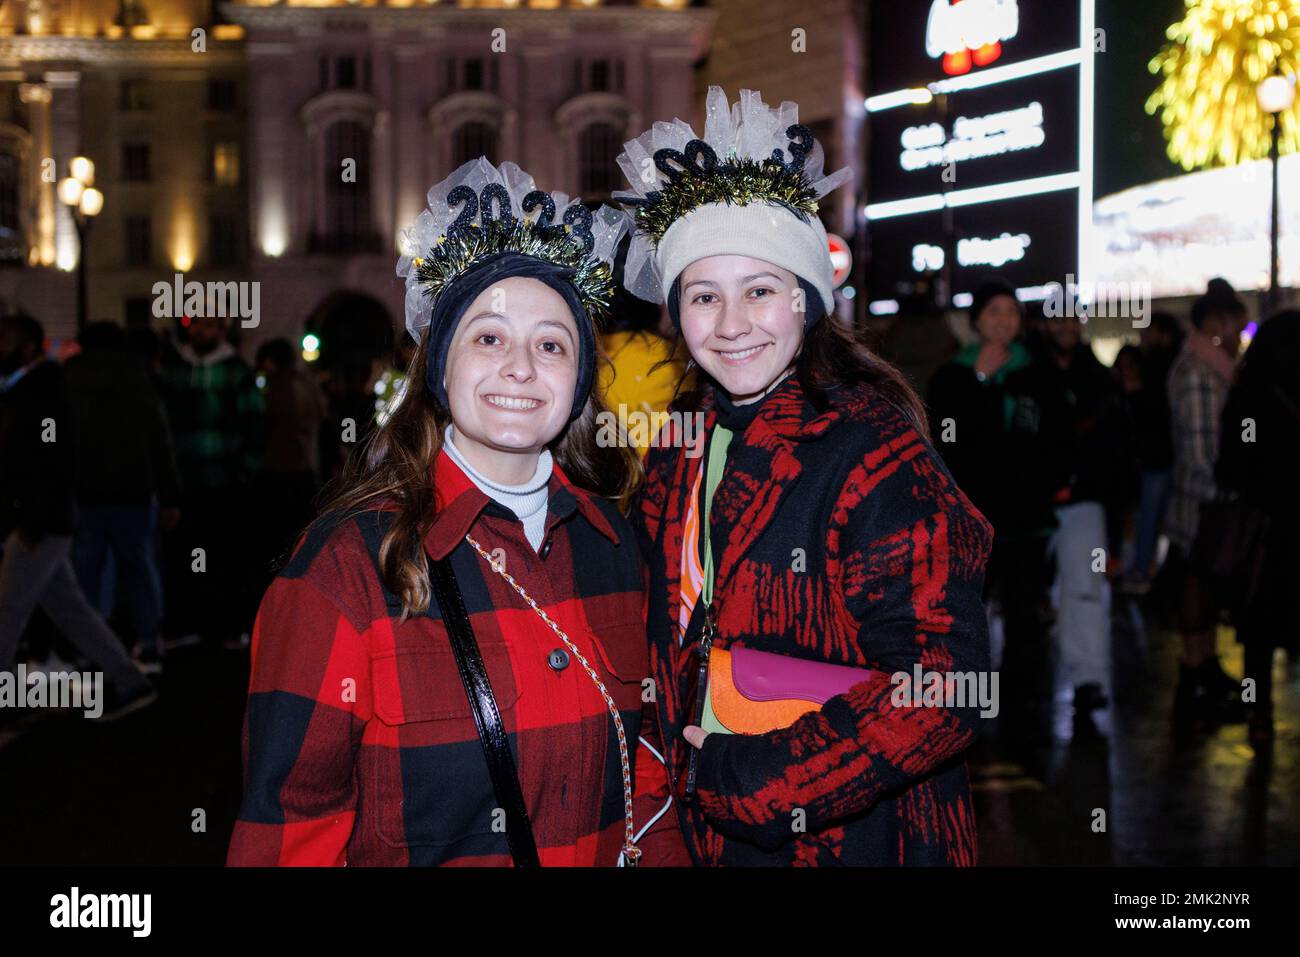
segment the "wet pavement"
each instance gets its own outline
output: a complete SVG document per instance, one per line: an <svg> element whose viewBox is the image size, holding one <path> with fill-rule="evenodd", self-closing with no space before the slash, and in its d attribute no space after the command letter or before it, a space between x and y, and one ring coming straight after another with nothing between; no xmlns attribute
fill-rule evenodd
<svg viewBox="0 0 1300 957"><path fill-rule="evenodd" d="M1275 661L1276 740L1270 755L1255 755L1242 723L1195 734L1177 733L1170 719L1179 648L1175 634L1134 630L1136 607L1119 606L1114 638L1116 682L1114 701L1097 722L1099 734L1073 733L1068 690L1059 697L1054 742L1032 753L1012 755L992 738L980 740L970 755L983 865L1300 865L1300 676L1294 663L1279 654ZM247 652L184 650L168 658L158 704L105 726L73 716L42 719L16 736L0 731L0 865L69 864L220 865L237 808L240 788L239 732L247 677ZM1241 674L1241 652L1226 627L1220 631L1220 651L1228 673Z"/></svg>

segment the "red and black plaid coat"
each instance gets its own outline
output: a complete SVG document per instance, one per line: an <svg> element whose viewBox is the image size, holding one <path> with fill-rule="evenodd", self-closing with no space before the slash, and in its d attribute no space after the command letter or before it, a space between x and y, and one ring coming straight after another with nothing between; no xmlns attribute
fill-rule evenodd
<svg viewBox="0 0 1300 957"><path fill-rule="evenodd" d="M376 552L392 512L375 510L308 530L261 603L253 634L251 681L243 734L246 788L227 856L230 865L509 865L511 860L477 730L435 600L427 613L399 622L401 603L379 578ZM544 545L535 553L517 517L484 495L449 457L440 453L432 469L440 510L423 544L435 560L449 554L510 740L542 865L616 865L625 831L622 779L615 729L603 699L576 659L557 672L547 657L563 643L463 538L468 532L491 553L500 548L509 571L590 660L618 705L636 765L635 825L640 831L667 800L666 776L637 735L659 740L652 728L642 728L643 681L648 674L643 571L630 527L613 505L571 484L557 466L552 477ZM670 811L641 842L644 864L689 862Z"/></svg>
<svg viewBox="0 0 1300 957"><path fill-rule="evenodd" d="M713 504L711 530L716 566L717 648L733 645L876 670L873 676L786 729L758 736L710 734L699 756L699 809L678 806L691 855L703 865L974 864L977 834L963 752L974 740L979 707L895 707L891 675L899 671L982 672L989 668L987 623L980 599L992 528L958 489L935 451L879 393L867 386L834 394L828 411L817 413L792 375L769 396L751 425L733 438ZM678 789L684 751L682 686L702 625L703 602L697 604L684 637L679 625L683 523L688 495L704 457L682 449L676 423L670 421L646 459L647 479L635 524L651 573L649 625L661 723ZM706 399L704 428L711 431L716 417Z"/></svg>

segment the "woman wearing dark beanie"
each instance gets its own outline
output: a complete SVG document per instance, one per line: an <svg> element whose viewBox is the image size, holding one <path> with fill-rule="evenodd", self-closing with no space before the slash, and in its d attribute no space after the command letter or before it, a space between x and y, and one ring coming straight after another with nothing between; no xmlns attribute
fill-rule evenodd
<svg viewBox="0 0 1300 957"><path fill-rule="evenodd" d="M653 727L641 725L642 685L648 666L644 637L643 572L633 534L615 502L634 487L635 461L628 449L597 445L592 384L596 358L594 318L607 306L613 286L608 262L624 227L621 214L542 192L517 166L478 159L430 190L430 206L406 234L398 272L407 282L406 327L419 344L408 370L408 391L363 448L265 596L257 617L244 741L246 790L227 858L232 865L621 865L689 862L667 810L666 781Z"/></svg>

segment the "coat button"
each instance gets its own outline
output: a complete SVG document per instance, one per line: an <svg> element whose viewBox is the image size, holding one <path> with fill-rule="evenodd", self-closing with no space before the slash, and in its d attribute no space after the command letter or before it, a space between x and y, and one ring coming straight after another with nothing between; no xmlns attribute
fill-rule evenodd
<svg viewBox="0 0 1300 957"><path fill-rule="evenodd" d="M549 555L551 548L551 540L548 538L543 544L539 552L540 558L545 559Z"/></svg>
<svg viewBox="0 0 1300 957"><path fill-rule="evenodd" d="M558 648L551 651L548 656L548 665L554 670L558 672L564 670L570 664L570 656L567 650L562 648Z"/></svg>

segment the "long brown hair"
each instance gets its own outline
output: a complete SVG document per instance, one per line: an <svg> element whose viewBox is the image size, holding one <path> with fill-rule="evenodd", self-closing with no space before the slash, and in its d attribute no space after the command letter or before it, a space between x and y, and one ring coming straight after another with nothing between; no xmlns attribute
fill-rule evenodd
<svg viewBox="0 0 1300 957"><path fill-rule="evenodd" d="M425 386L430 337L426 333L406 369L406 391L384 423L375 428L349 456L342 473L321 493L324 503L315 524L381 507L396 512L380 543L378 557L381 579L386 587L402 599L402 620L428 609L431 591L423 539L437 512L431 466L442 447L444 430L452 418ZM576 486L617 501L621 510L626 511L643 475L637 454L624 444L603 446L597 442L597 415L603 408L594 387L581 413L550 446L556 463Z"/></svg>
<svg viewBox="0 0 1300 957"><path fill-rule="evenodd" d="M843 325L832 314L823 317L806 336L796 362L795 373L804 394L820 413L830 406L830 390L866 384L873 387L883 400L894 406L909 422L916 431L928 440L929 430L924 404L908 379L897 367L875 354L870 348L863 333ZM695 387L675 398L674 405L688 411L697 410L709 388L716 384L693 359L678 387L682 388L692 368L699 371Z"/></svg>

